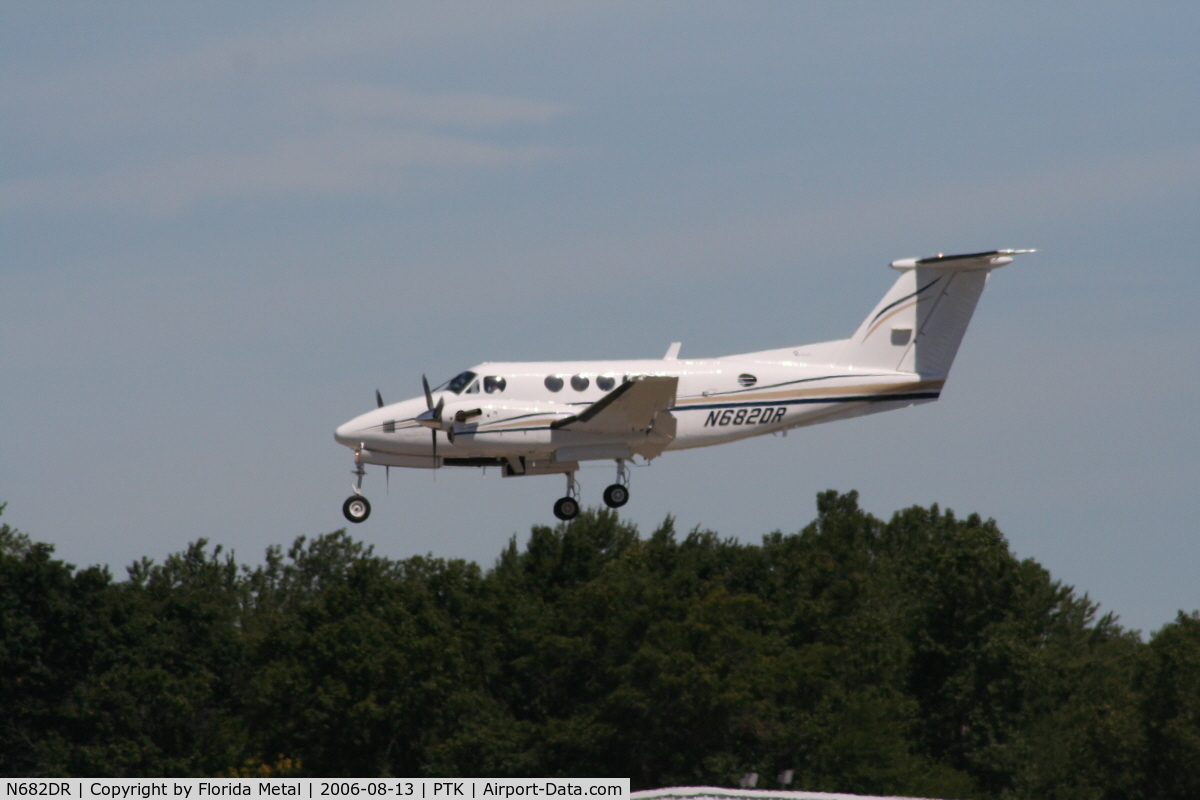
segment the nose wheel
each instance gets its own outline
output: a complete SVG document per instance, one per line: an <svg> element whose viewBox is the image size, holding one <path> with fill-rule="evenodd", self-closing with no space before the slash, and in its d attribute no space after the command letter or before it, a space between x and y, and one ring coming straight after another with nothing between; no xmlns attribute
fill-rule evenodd
<svg viewBox="0 0 1200 800"><path fill-rule="evenodd" d="M364 497L360 495L354 495L346 499L342 508L343 514L348 521L355 523L360 523L366 520L370 516L371 508L369 501Z"/></svg>

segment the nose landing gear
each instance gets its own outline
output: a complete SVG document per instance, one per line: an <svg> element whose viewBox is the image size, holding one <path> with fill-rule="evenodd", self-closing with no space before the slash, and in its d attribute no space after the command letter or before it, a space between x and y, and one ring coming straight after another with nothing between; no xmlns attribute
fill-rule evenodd
<svg viewBox="0 0 1200 800"><path fill-rule="evenodd" d="M356 478L353 488L354 494L347 498L342 507L344 517L349 521L355 523L361 523L369 517L371 510L370 502L361 494L362 480L366 473L363 465L359 459L360 454L356 449L355 454L355 469L352 473Z"/></svg>

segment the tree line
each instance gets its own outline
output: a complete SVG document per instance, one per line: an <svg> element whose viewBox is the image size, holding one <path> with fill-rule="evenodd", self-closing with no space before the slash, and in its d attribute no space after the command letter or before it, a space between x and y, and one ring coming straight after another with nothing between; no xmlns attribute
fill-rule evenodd
<svg viewBox="0 0 1200 800"><path fill-rule="evenodd" d="M1006 798L1200 798L1200 615L1183 613L1144 641L1033 561L1016 559L994 521L914 506L883 521L858 508L856 492L819 494L817 518L795 534L772 533L749 545L701 529L678 535L670 518L646 537L609 510L589 510L569 524L534 528L523 549L512 539L489 570L461 560L382 558L343 530L267 551L263 564L247 567L202 539L159 565L143 558L118 581L103 567L76 568L53 557L53 547L0 525L0 774L11 776L629 776L635 789L675 785L736 785L742 773L757 772L765 789L782 770L793 770L792 789L939 797Z"/></svg>

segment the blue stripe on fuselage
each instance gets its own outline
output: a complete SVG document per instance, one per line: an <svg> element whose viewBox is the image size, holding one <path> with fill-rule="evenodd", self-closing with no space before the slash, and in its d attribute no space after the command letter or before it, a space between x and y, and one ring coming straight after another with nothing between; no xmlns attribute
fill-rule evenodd
<svg viewBox="0 0 1200 800"><path fill-rule="evenodd" d="M681 406L672 407L669 411L709 410L748 407L757 407L848 402L883 402L897 400L936 399L941 395L939 391L908 392L906 393L861 395L836 397L824 397L769 401L752 401Z"/></svg>

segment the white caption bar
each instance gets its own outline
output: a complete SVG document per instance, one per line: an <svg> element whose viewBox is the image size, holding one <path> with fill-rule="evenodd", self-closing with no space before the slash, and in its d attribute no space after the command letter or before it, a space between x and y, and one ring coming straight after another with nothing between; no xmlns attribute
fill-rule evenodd
<svg viewBox="0 0 1200 800"><path fill-rule="evenodd" d="M311 798L317 800L344 800L348 798L398 798L402 800L510 800L514 798L609 798L613 800L629 800L629 779L375 779L317 779L181 778L177 779L124 779L4 780L3 798L71 798L75 800L150 800L155 797L176 800L210 800L214 798Z"/></svg>

